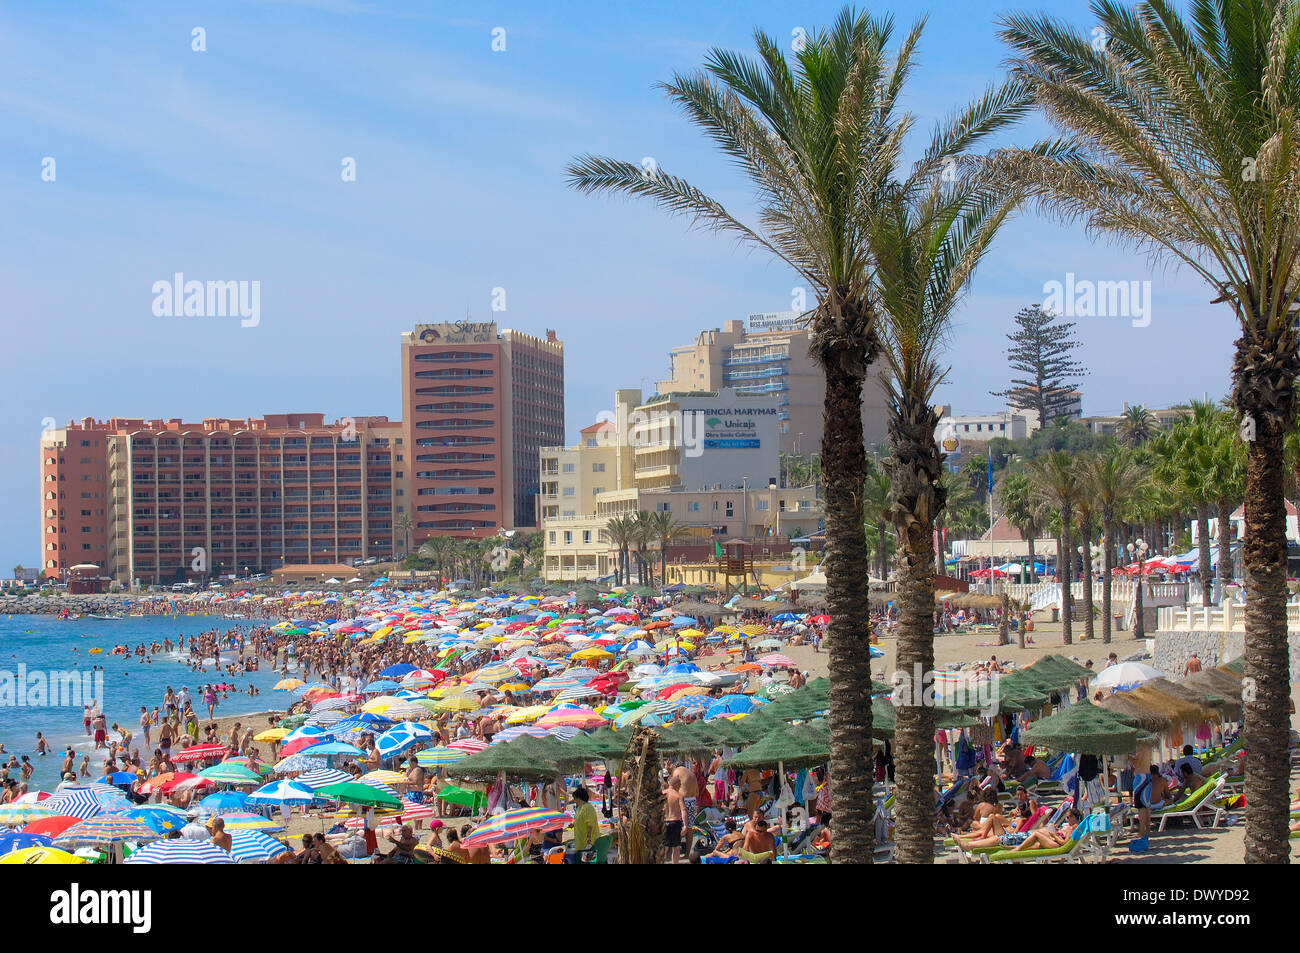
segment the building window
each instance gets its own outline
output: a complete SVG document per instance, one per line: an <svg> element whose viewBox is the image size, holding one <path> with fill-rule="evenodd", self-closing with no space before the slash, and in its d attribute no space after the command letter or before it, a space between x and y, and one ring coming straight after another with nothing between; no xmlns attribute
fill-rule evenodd
<svg viewBox="0 0 1300 953"><path fill-rule="evenodd" d="M575 494L575 488L571 486L564 487L562 492L562 496L567 497L573 497Z"/></svg>
<svg viewBox="0 0 1300 953"><path fill-rule="evenodd" d="M591 544L591 530L583 530L583 544Z"/></svg>
<svg viewBox="0 0 1300 953"><path fill-rule="evenodd" d="M700 503L697 501L692 501L688 503L687 508L688 512L698 512L700 509Z"/></svg>
<svg viewBox="0 0 1300 953"><path fill-rule="evenodd" d="M555 545L556 539L556 533L552 530L548 535L549 537L548 542Z"/></svg>
<svg viewBox="0 0 1300 953"><path fill-rule="evenodd" d="M573 463L567 462L562 465L562 473L575 473L575 464Z"/></svg>
<svg viewBox="0 0 1300 953"><path fill-rule="evenodd" d="M605 463L593 463L592 468L592 472L599 473L605 473Z"/></svg>
<svg viewBox="0 0 1300 953"><path fill-rule="evenodd" d="M769 507L768 504L769 501L760 499L755 501L755 511L767 511Z"/></svg>
<svg viewBox="0 0 1300 953"><path fill-rule="evenodd" d="M566 546L572 544L572 531L564 531L564 542Z"/></svg>

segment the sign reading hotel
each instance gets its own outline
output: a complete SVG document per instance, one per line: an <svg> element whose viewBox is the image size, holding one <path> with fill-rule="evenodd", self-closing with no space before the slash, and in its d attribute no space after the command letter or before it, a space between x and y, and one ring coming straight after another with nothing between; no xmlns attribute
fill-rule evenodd
<svg viewBox="0 0 1300 953"><path fill-rule="evenodd" d="M498 332L496 322L481 322L459 321L434 324L416 325L413 332L416 341L422 344L431 344L490 343L496 341Z"/></svg>
<svg viewBox="0 0 1300 953"><path fill-rule="evenodd" d="M793 311L769 313L754 313L747 316L746 322L748 331L753 332L789 331L803 330L807 325L805 319L800 313Z"/></svg>

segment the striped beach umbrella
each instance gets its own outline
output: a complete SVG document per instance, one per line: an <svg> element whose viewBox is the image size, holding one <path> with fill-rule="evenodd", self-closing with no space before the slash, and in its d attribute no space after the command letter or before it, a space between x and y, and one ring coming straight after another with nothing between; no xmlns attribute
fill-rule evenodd
<svg viewBox="0 0 1300 953"><path fill-rule="evenodd" d="M431 750L423 750L416 753L416 760L419 765L426 768L434 768L457 763L470 755L469 751L447 747L439 747Z"/></svg>
<svg viewBox="0 0 1300 953"><path fill-rule="evenodd" d="M795 664L788 656L780 653L769 653L757 658L759 664L765 667L793 667Z"/></svg>
<svg viewBox="0 0 1300 953"><path fill-rule="evenodd" d="M112 809L126 809L132 804L123 797L120 803L110 808L105 807L100 796L95 791L85 788L68 788L41 803L55 814L88 819Z"/></svg>
<svg viewBox="0 0 1300 953"><path fill-rule="evenodd" d="M235 861L242 863L263 863L289 850L287 846L258 830L236 830L231 832L232 844L230 854Z"/></svg>
<svg viewBox="0 0 1300 953"><path fill-rule="evenodd" d="M463 738L449 743L447 747L472 753L484 750L488 746L487 742L479 738Z"/></svg>
<svg viewBox="0 0 1300 953"><path fill-rule="evenodd" d="M202 799L196 809L201 813L213 815L242 812L246 810L248 795L233 791L222 791L210 795Z"/></svg>
<svg viewBox="0 0 1300 953"><path fill-rule="evenodd" d="M206 841L180 840L160 840L134 851L125 861L126 864L232 864L236 862L231 854Z"/></svg>
<svg viewBox="0 0 1300 953"><path fill-rule="evenodd" d="M252 784L261 782L261 775L242 764L231 762L224 762L199 772L199 776L205 779L216 783L237 784Z"/></svg>
<svg viewBox="0 0 1300 953"><path fill-rule="evenodd" d="M0 805L0 825L15 827L21 826L38 820L55 816L61 813L48 806L48 801L37 803L12 803Z"/></svg>
<svg viewBox="0 0 1300 953"><path fill-rule="evenodd" d="M248 804L299 805L307 805L312 801L313 795L311 790L293 780L285 779L265 785L248 796Z"/></svg>
<svg viewBox="0 0 1300 953"><path fill-rule="evenodd" d="M82 821L70 827L54 840L55 845L62 848L84 846L104 846L129 841L149 841L157 839L160 835L150 827L136 819L116 814L102 814Z"/></svg>
<svg viewBox="0 0 1300 953"><path fill-rule="evenodd" d="M319 768L294 778L295 783L314 793L320 789L330 785L349 782L353 780L351 775L340 770L325 768Z"/></svg>
<svg viewBox="0 0 1300 953"><path fill-rule="evenodd" d="M226 832L245 831L278 831L283 830L283 826L274 820L269 819L261 815L245 811L221 815Z"/></svg>
<svg viewBox="0 0 1300 953"><path fill-rule="evenodd" d="M46 847L51 846L53 842L51 837L44 835L21 832L8 832L0 835L0 855L8 854L18 850L34 847Z"/></svg>
<svg viewBox="0 0 1300 953"><path fill-rule="evenodd" d="M516 840L537 830L546 831L561 829L572 822L572 818L565 814L545 809L525 808L505 812L487 820L461 841L465 847L479 847Z"/></svg>
<svg viewBox="0 0 1300 953"><path fill-rule="evenodd" d="M427 742L433 739L433 732L424 725L412 722L404 722L393 727L375 739L375 745L382 758L390 758L402 753L418 743Z"/></svg>
<svg viewBox="0 0 1300 953"><path fill-rule="evenodd" d="M356 779L364 783L376 783L385 785L402 784L408 783L407 777L399 772L381 769L376 769L365 774Z"/></svg>

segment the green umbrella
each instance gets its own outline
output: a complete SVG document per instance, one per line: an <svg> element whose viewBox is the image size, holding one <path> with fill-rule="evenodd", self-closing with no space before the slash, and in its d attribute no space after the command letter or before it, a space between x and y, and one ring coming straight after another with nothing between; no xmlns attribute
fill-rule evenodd
<svg viewBox="0 0 1300 953"><path fill-rule="evenodd" d="M492 777L503 772L508 776L533 779L553 778L560 773L560 767L548 745L544 750L535 743L541 740L529 735L523 735L509 742L490 746L453 765L447 765L446 774L459 777Z"/></svg>
<svg viewBox="0 0 1300 953"><path fill-rule="evenodd" d="M231 762L223 762L199 772L199 776L213 782L239 785L257 783L261 782L261 776L241 763Z"/></svg>
<svg viewBox="0 0 1300 953"><path fill-rule="evenodd" d="M787 769L815 766L826 762L830 755L830 737L828 727L823 723L807 723L776 731L725 761L725 765L737 769L761 768L780 765Z"/></svg>
<svg viewBox="0 0 1300 953"><path fill-rule="evenodd" d="M297 714L281 719L280 723L280 727L292 730L300 726L305 723L309 716L308 714Z"/></svg>
<svg viewBox="0 0 1300 953"><path fill-rule="evenodd" d="M486 805L486 795L481 792L472 791L452 785L448 785L437 792L437 798L448 803L468 808L475 813L479 813Z"/></svg>
<svg viewBox="0 0 1300 953"><path fill-rule="evenodd" d="M1134 752L1145 736L1141 730L1125 722L1119 715L1089 703L1078 703L1031 724L1019 737L1023 744L1041 745L1051 750L1101 755L1126 755Z"/></svg>
<svg viewBox="0 0 1300 953"><path fill-rule="evenodd" d="M317 789L317 793L323 796L336 799L344 802L366 806L380 806L401 807L400 799L378 788L358 782L342 782Z"/></svg>

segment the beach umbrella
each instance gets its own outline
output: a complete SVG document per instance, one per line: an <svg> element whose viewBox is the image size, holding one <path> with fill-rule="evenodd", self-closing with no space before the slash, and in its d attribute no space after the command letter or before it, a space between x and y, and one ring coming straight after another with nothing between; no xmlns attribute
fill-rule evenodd
<svg viewBox="0 0 1300 953"><path fill-rule="evenodd" d="M186 819L183 813L166 810L153 806L143 805L116 813L137 821L149 827L157 833L161 835L173 830L179 830L185 826Z"/></svg>
<svg viewBox="0 0 1300 953"><path fill-rule="evenodd" d="M305 806L313 800L313 791L291 779L283 779L263 786L248 796L247 804L295 805Z"/></svg>
<svg viewBox="0 0 1300 953"><path fill-rule="evenodd" d="M433 732L424 725L410 722L405 722L395 726L375 739L375 745L382 758L389 758L397 755L407 750L418 743L427 742L433 739Z"/></svg>
<svg viewBox="0 0 1300 953"><path fill-rule="evenodd" d="M1126 755L1134 752L1144 734L1140 729L1124 722L1119 715L1088 703L1078 703L1031 724L1021 734L1020 740L1024 744L1040 745L1054 751L1102 755Z"/></svg>
<svg viewBox="0 0 1300 953"><path fill-rule="evenodd" d="M830 739L829 730L824 722L818 724L808 723L774 731L723 763L729 767L740 770L778 766L783 766L786 770L815 766L826 762L830 755Z"/></svg>
<svg viewBox="0 0 1300 953"><path fill-rule="evenodd" d="M229 750L226 745L214 744L199 744L172 753L171 760L177 763L186 763L210 759L223 758Z"/></svg>
<svg viewBox="0 0 1300 953"><path fill-rule="evenodd" d="M88 819L111 810L130 808L131 803L122 796L119 802L106 807L101 794L88 788L66 788L40 804L50 809L51 813Z"/></svg>
<svg viewBox="0 0 1300 953"><path fill-rule="evenodd" d="M0 835L0 855L8 854L18 850L35 847L47 847L52 845L53 841L50 836L32 833L11 831Z"/></svg>
<svg viewBox="0 0 1300 953"><path fill-rule="evenodd" d="M289 729L282 727L277 727L264 730L253 737L255 741L263 743L280 741L289 733Z"/></svg>
<svg viewBox="0 0 1300 953"><path fill-rule="evenodd" d="M84 859L62 850L48 846L34 846L17 850L0 857L0 864L77 864L86 863Z"/></svg>
<svg viewBox="0 0 1300 953"><path fill-rule="evenodd" d="M322 768L317 768L293 779L295 783L315 793L324 787L340 783L352 782L351 774L336 769Z"/></svg>
<svg viewBox="0 0 1300 953"><path fill-rule="evenodd" d="M440 747L430 750L423 750L416 753L416 760L419 765L426 768L434 768L456 763L465 759L470 756L470 752L448 747Z"/></svg>
<svg viewBox="0 0 1300 953"><path fill-rule="evenodd" d="M283 830L283 826L271 819L259 814L244 811L222 815L223 826L227 832L257 830L255 831Z"/></svg>
<svg viewBox="0 0 1300 953"><path fill-rule="evenodd" d="M1156 669L1138 662L1121 662L1104 669L1091 683L1094 688L1106 687L1119 691L1127 690L1148 681L1163 677L1163 673Z"/></svg>
<svg viewBox="0 0 1300 953"><path fill-rule="evenodd" d="M373 786L353 781L349 781L326 785L316 790L319 795L348 803L366 806L384 806L401 807L401 801L399 797Z"/></svg>
<svg viewBox="0 0 1300 953"><path fill-rule="evenodd" d="M136 819L116 814L102 814L82 821L70 827L53 840L57 847L104 846L120 843L124 841L151 841L160 836L154 829Z"/></svg>
<svg viewBox="0 0 1300 953"><path fill-rule="evenodd" d="M405 775L397 771L377 769L366 773L356 780L362 783L382 785L386 786L396 784L400 785L409 783Z"/></svg>
<svg viewBox="0 0 1300 953"><path fill-rule="evenodd" d="M795 663L786 655L779 653L770 653L759 657L757 660L759 664L765 667L793 667Z"/></svg>
<svg viewBox="0 0 1300 953"><path fill-rule="evenodd" d="M268 836L260 830L236 830L231 832L232 843L230 853L231 857L237 862L263 863L289 850L284 844Z"/></svg>
<svg viewBox="0 0 1300 953"><path fill-rule="evenodd" d="M363 757L364 753L361 749L353 745L342 742L325 742L302 749L302 753L312 758L339 756ZM208 776L206 772L202 772L203 776Z"/></svg>
<svg viewBox="0 0 1300 953"><path fill-rule="evenodd" d="M58 815L60 812L48 806L48 798L46 802L32 803L12 803L0 805L0 825L15 827Z"/></svg>
<svg viewBox="0 0 1300 953"><path fill-rule="evenodd" d="M527 836L534 831L547 831L561 829L572 822L572 818L566 814L538 808L524 808L505 812L486 821L462 840L462 844L467 847L479 847L513 841Z"/></svg>
<svg viewBox="0 0 1300 953"><path fill-rule="evenodd" d="M231 854L207 841L174 839L157 841L135 851L125 860L125 864L232 864L236 862Z"/></svg>
<svg viewBox="0 0 1300 953"><path fill-rule="evenodd" d="M736 694L723 696L712 703L706 711L706 718L713 718L721 716L736 714L746 714L758 707L757 702L749 696Z"/></svg>
<svg viewBox="0 0 1300 953"><path fill-rule="evenodd" d="M536 779L553 778L559 773L559 764L548 752L539 750L541 739L525 736L504 744L491 746L448 768L447 773L459 777L494 777L499 773L504 773L509 777Z"/></svg>
<svg viewBox="0 0 1300 953"><path fill-rule="evenodd" d="M198 776L210 782L237 785L259 783L262 776L257 772L242 764L234 762L224 762L200 771Z"/></svg>
<svg viewBox="0 0 1300 953"><path fill-rule="evenodd" d="M23 833L39 834L53 838L75 824L80 822L80 818L59 815L37 819L25 825L22 829Z"/></svg>
<svg viewBox="0 0 1300 953"><path fill-rule="evenodd" d="M209 795L200 801L197 809L200 813L211 814L223 814L245 811L249 795L233 791L223 791Z"/></svg>

